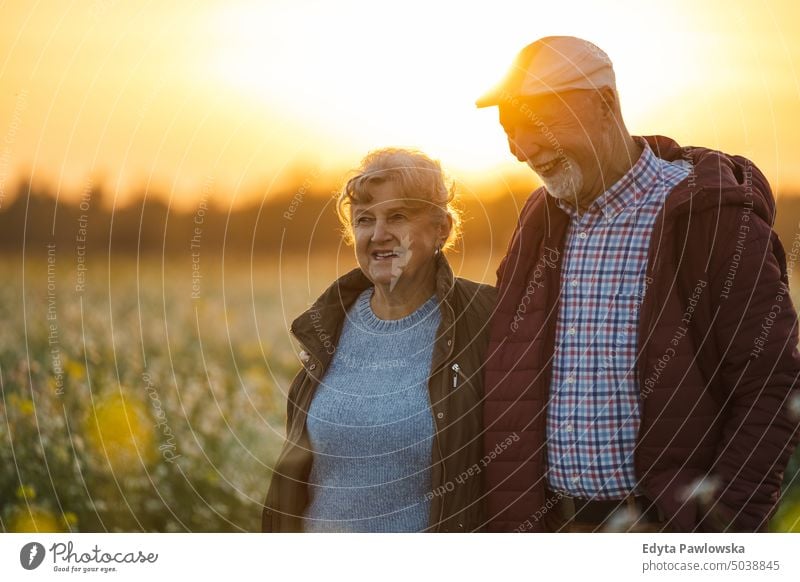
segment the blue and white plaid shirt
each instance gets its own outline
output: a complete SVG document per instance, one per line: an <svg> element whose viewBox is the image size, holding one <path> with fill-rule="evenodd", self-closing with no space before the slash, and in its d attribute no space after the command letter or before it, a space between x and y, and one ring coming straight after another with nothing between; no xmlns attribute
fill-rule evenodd
<svg viewBox="0 0 800 582"><path fill-rule="evenodd" d="M690 173L689 163L668 162L656 157L644 141L636 138L645 148L640 158L624 176L596 200L582 215L561 201L556 202L570 216L561 275L561 291L547 419L548 481L551 488L579 498L620 499L633 492L636 486L634 451L640 420L638 379L634 363L638 346L637 327L650 239L655 219L672 189Z"/></svg>

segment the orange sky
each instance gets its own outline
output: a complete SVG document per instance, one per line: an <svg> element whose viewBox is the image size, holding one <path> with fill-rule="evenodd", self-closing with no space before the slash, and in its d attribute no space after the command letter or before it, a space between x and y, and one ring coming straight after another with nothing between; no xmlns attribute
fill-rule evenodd
<svg viewBox="0 0 800 582"><path fill-rule="evenodd" d="M338 177L371 148L393 145L415 146L440 159L456 178L468 184L520 175L533 182L528 170L511 159L493 110L475 110L473 100L501 77L517 50L541 35L564 34L583 36L605 49L614 61L624 113L633 133L664 133L686 142L750 156L765 172L778 192L800 191L800 4L793 0L672 1L442 2L407 0L401 3L297 0L206 0L159 2L125 0L0 1L0 205L12 193L19 177L31 176L74 197L90 179L105 186L120 202L145 183L169 196L179 205L194 205L208 183L224 201L268 194L295 176L319 183L326 177Z"/></svg>

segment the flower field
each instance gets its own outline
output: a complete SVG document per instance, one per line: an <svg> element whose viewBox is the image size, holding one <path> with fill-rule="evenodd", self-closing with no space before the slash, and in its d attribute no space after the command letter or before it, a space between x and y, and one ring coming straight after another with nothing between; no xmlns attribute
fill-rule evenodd
<svg viewBox="0 0 800 582"><path fill-rule="evenodd" d="M0 288L0 380L3 384L0 411L0 530L10 532L37 531L259 531L260 507L283 436L285 392L298 366L296 351L287 331L288 323L337 276L353 266L347 259L261 259L256 263L224 263L217 258L202 257L202 262L94 258L78 262L72 250L51 249L35 260L0 258L3 284ZM790 488L772 526L777 531L800 531L800 485ZM493 272L484 265L456 269L472 277L492 280ZM793 476L799 469L796 455L789 469Z"/></svg>
<svg viewBox="0 0 800 582"><path fill-rule="evenodd" d="M191 263L174 263L92 260L82 274L76 270L72 254L56 255L48 261L3 261L4 284L0 289L0 374L3 398L0 402L0 516L4 531L257 531L260 526L260 507L283 435L285 391L299 364L285 322L307 305L305 293L292 285L305 274L284 268L292 282L288 292L281 293L275 265L256 266L251 277L250 265L223 265L220 261L205 260L199 289Z"/></svg>

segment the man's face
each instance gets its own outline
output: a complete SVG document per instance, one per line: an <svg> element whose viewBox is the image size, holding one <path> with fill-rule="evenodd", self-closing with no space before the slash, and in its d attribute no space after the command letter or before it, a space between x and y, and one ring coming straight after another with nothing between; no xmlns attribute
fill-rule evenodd
<svg viewBox="0 0 800 582"><path fill-rule="evenodd" d="M499 106L500 122L508 137L510 149L517 159L528 164L543 182L549 194L577 206L603 191L595 192L603 183L602 174L605 159L610 155L609 148L608 131L600 104L600 96L592 91L572 91L565 93L510 101Z"/></svg>

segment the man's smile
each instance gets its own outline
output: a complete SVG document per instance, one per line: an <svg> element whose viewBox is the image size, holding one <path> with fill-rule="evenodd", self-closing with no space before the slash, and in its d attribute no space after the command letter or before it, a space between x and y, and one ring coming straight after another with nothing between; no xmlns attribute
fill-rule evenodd
<svg viewBox="0 0 800 582"><path fill-rule="evenodd" d="M559 158L554 158L546 163L537 164L530 161L529 160L529 164L534 171L541 176L547 176L555 172L559 162Z"/></svg>

